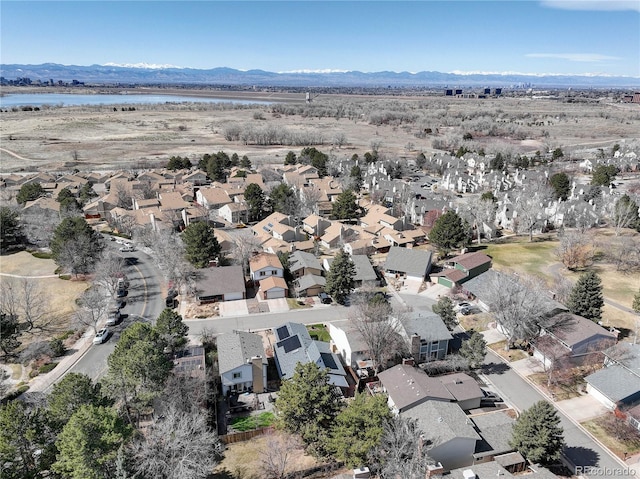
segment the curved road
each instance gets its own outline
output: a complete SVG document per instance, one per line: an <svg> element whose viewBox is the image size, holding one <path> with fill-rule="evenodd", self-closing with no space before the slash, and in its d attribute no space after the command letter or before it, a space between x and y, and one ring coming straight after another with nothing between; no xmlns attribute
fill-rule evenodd
<svg viewBox="0 0 640 479"><path fill-rule="evenodd" d="M124 318L119 325L109 328L113 332L104 344L92 344L87 351L73 366L69 371L79 373L84 373L96 381L105 374L107 369L107 359L113 350L122 331L129 325L137 321L147 321L154 322L164 308L164 301L161 288L163 278L154 261L150 256L143 252L137 251L129 253L121 253L127 260L125 271L130 283L125 305L122 311ZM110 242L109 247L113 247Z"/></svg>

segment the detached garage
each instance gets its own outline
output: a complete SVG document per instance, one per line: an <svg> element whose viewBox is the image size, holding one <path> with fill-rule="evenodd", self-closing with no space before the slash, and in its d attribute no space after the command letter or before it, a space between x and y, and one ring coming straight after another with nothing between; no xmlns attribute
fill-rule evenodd
<svg viewBox="0 0 640 479"><path fill-rule="evenodd" d="M260 282L260 286L259 293L263 299L270 299L283 298L287 297L288 289L286 282L282 277L270 276Z"/></svg>

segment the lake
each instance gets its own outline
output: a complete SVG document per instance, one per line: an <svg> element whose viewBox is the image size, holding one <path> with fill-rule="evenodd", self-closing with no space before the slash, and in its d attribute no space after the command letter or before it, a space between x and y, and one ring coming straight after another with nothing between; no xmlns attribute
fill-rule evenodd
<svg viewBox="0 0 640 479"><path fill-rule="evenodd" d="M102 105L147 104L182 103L225 103L248 104L268 104L272 102L247 100L211 98L169 95L121 94L107 94L101 95L91 94L36 93L38 94L8 94L0 97L0 107L7 108L25 106L35 106L40 107L44 105L59 106Z"/></svg>

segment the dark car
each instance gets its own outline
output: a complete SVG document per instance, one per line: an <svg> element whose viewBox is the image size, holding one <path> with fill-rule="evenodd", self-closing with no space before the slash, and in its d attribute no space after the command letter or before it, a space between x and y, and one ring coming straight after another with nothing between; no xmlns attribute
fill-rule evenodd
<svg viewBox="0 0 640 479"><path fill-rule="evenodd" d="M331 298L327 293L323 292L322 292L318 294L318 297L321 301L321 303L326 304L330 304L332 303L332 299Z"/></svg>

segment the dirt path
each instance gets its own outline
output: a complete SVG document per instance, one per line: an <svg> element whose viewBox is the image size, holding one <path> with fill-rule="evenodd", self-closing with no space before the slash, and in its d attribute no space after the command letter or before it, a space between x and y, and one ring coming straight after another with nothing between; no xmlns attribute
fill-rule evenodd
<svg viewBox="0 0 640 479"><path fill-rule="evenodd" d="M0 148L0 151L8 154L18 159L26 161L39 161L34 159L25 158L21 156L16 153L6 149L7 148Z"/></svg>
<svg viewBox="0 0 640 479"><path fill-rule="evenodd" d="M18 275L6 273L0 273L0 276L4 276L16 278L38 279L49 278L58 278L59 276L60 275L54 274L50 275L30 276L22 275Z"/></svg>

